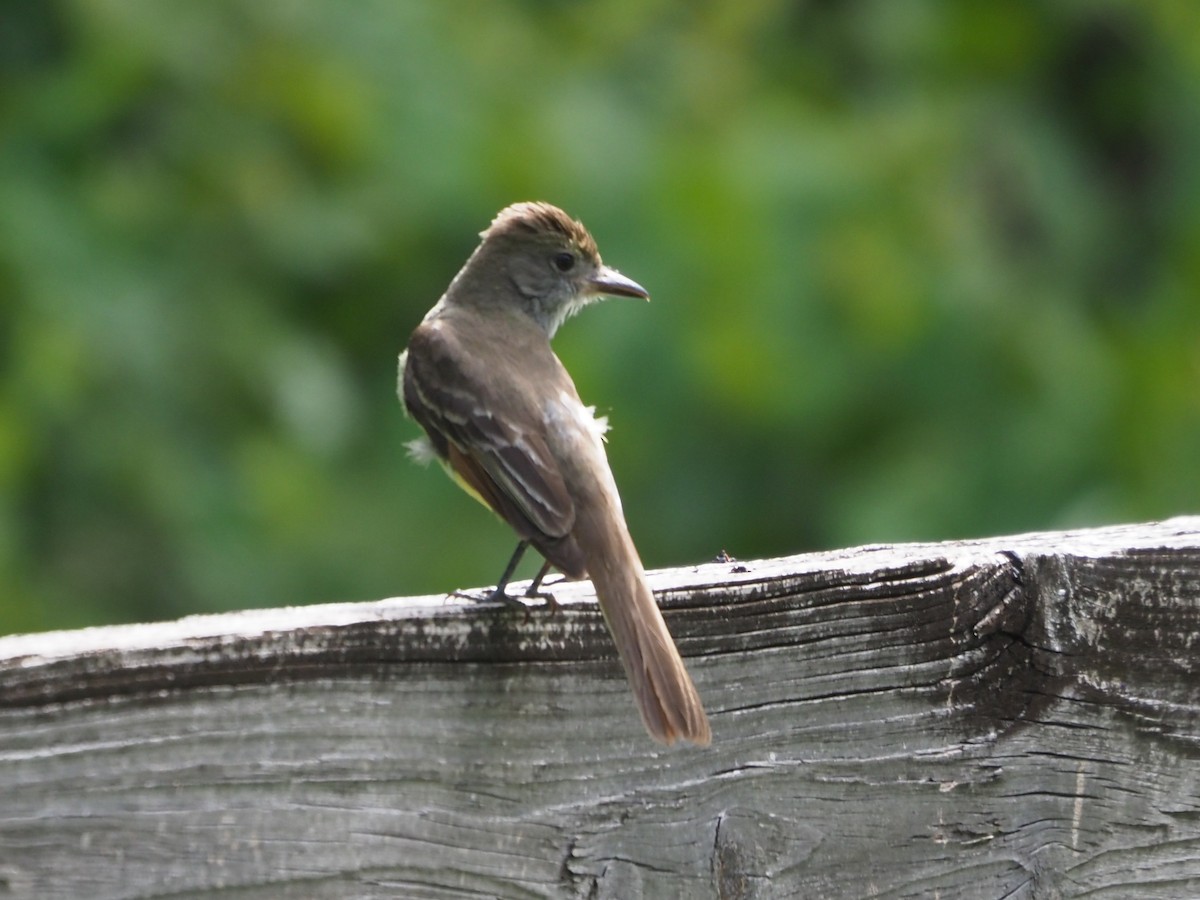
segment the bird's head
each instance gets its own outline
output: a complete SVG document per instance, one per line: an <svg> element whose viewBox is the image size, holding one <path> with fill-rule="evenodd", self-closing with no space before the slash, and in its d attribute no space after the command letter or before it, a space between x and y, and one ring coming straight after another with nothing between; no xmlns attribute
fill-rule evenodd
<svg viewBox="0 0 1200 900"><path fill-rule="evenodd" d="M618 296L649 299L649 294L641 285L602 263L595 241L585 227L558 208L544 202L526 202L512 205L502 210L482 234L483 241L479 252L493 271L498 267L519 295L527 312L552 336L564 320L585 305L604 296Z"/></svg>

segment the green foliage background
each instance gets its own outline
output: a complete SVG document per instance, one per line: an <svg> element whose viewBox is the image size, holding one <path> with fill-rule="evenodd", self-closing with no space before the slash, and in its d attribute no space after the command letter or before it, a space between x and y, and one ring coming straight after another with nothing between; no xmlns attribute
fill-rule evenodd
<svg viewBox="0 0 1200 900"><path fill-rule="evenodd" d="M610 453L633 532L648 566L785 553L865 542L946 538L1164 517L1200 506L1200 4L1163 0L986 3L602 0L593 2L43 0L0 6L0 632L174 616L197 611L435 592L493 581L512 546L509 534L439 474L409 464L401 445L417 433L394 400L395 357L499 207L519 199L550 199L587 222L609 261L651 289L651 305L610 301L566 325L556 342L584 397L612 417Z"/></svg>

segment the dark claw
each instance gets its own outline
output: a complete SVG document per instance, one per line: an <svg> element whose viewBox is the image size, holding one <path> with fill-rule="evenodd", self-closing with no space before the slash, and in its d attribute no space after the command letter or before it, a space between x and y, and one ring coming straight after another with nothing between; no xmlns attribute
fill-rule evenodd
<svg viewBox="0 0 1200 900"><path fill-rule="evenodd" d="M521 600L510 595L501 588L496 588L490 591L479 592L453 591L451 596L468 600L474 603L481 604L501 603L506 606L526 610L527 606Z"/></svg>
<svg viewBox="0 0 1200 900"><path fill-rule="evenodd" d="M537 582L531 584L529 589L525 592L524 597L528 599L541 599L545 604L548 611L552 614L558 612L560 607L555 597L551 592L537 589Z"/></svg>

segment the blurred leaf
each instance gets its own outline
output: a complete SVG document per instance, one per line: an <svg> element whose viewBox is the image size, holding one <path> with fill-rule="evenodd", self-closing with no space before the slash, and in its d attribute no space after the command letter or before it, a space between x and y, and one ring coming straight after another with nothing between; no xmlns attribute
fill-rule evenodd
<svg viewBox="0 0 1200 900"><path fill-rule="evenodd" d="M651 288L652 304L609 302L568 323L555 343L585 398L612 417L610 453L634 536L649 566L709 559L723 548L741 558L872 541L942 538L1170 516L1200 508L1200 22L1195 6L1113 0L1092 4L746 4L485 2L174 4L137 0L6 5L0 16L0 517L0 633L218 609L435 592L493 581L511 550L512 535L439 474L408 462L402 444L417 433L394 398L396 356L499 208L517 199L550 199L589 223L608 261Z"/></svg>

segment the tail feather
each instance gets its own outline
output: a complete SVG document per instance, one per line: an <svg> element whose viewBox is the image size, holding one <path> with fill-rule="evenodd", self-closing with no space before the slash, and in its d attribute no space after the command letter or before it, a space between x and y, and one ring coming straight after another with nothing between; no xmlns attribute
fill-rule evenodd
<svg viewBox="0 0 1200 900"><path fill-rule="evenodd" d="M613 637L647 731L656 739L668 745L681 738L702 746L711 742L710 726L698 694L680 656L647 582L641 562L620 517L588 516L576 522L575 535L587 557L588 569L607 623ZM619 530L612 527L613 520L621 523Z"/></svg>

